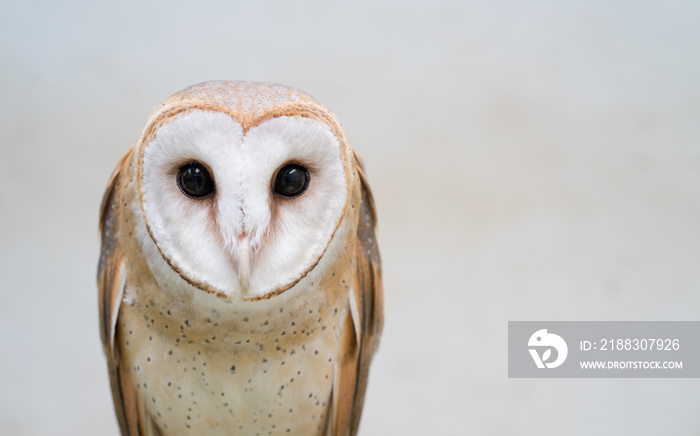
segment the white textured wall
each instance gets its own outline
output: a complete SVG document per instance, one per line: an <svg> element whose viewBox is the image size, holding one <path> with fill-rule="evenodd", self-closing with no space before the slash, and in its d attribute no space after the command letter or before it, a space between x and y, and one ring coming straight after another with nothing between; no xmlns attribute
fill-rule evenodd
<svg viewBox="0 0 700 436"><path fill-rule="evenodd" d="M700 433L700 381L678 379L508 380L506 364L506 320L700 320L700 2L606 1L296 2L112 2L70 1L6 2L0 5L0 279L0 435L117 435L98 331L95 274L98 253L97 216L102 191L119 156L135 140L151 109L175 90L208 79L274 80L309 92L338 113L354 146L363 154L377 200L386 292L386 331L371 376L362 427L362 435L526 435L657 434L692 435Z"/></svg>

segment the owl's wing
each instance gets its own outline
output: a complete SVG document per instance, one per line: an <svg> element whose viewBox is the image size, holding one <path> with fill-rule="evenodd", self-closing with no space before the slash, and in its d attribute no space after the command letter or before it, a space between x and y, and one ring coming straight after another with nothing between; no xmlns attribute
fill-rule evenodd
<svg viewBox="0 0 700 436"><path fill-rule="evenodd" d="M102 201L100 220L100 230L102 242L101 254L98 269L98 297L101 337L108 364L113 400L122 435L129 436L146 436L146 423L140 407L135 387L131 380L127 369L120 361L119 341L116 340L118 315L126 283L127 270L125 260L118 239L119 209L116 202L121 198L122 187L119 176L124 173L133 149L129 149L120 160L108 183L107 189Z"/></svg>
<svg viewBox="0 0 700 436"><path fill-rule="evenodd" d="M353 292L350 297L350 310L343 326L341 351L333 391L332 424L329 429L333 436L352 436L356 435L362 410L371 359L378 346L383 324L383 296L381 276L381 263L375 234L376 216L373 198L367 182L359 156L355 155L355 166L360 176L362 187L362 198L359 212L360 216L357 233L356 256L357 261L353 283Z"/></svg>

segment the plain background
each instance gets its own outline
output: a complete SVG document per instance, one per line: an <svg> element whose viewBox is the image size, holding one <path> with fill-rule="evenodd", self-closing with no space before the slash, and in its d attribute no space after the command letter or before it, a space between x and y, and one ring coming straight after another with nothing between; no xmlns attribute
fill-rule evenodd
<svg viewBox="0 0 700 436"><path fill-rule="evenodd" d="M183 2L6 1L0 7L0 215L0 433L4 435L117 435L98 330L95 275L99 246L97 227L100 198L117 159L135 141L152 108L176 90L209 79L276 81L307 91L338 114L353 145L364 158L377 201L386 295L386 329L372 370L361 435L484 435L699 434L700 382L694 379L507 379L507 320L699 320L700 304L700 4L696 1L394 1L327 2L298 0L285 2L219 1Z"/></svg>

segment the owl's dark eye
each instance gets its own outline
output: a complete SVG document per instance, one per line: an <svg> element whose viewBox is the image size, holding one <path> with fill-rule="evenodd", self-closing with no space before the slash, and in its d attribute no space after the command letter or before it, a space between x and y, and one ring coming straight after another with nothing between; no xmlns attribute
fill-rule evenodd
<svg viewBox="0 0 700 436"><path fill-rule="evenodd" d="M212 194L215 190L214 182L208 170L202 164L195 162L191 162L181 167L177 175L177 184L181 191L186 195L193 198L202 198Z"/></svg>
<svg viewBox="0 0 700 436"><path fill-rule="evenodd" d="M273 192L284 197L292 198L301 195L308 187L310 178L307 169L300 165L296 164L289 164L282 167L278 172L275 178L273 186Z"/></svg>

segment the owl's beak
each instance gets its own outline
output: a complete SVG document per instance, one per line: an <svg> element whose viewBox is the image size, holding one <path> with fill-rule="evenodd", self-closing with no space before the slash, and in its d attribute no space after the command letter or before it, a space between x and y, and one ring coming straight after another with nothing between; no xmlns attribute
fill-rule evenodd
<svg viewBox="0 0 700 436"><path fill-rule="evenodd" d="M249 288L250 282L251 258L251 247L247 235L244 234L239 237L239 241L234 258L234 262L239 276L239 282L242 294L247 294Z"/></svg>

